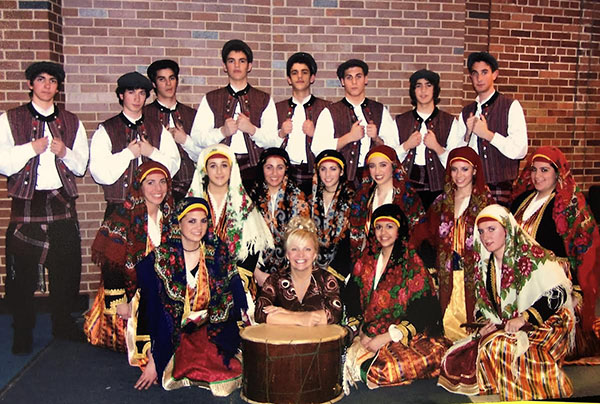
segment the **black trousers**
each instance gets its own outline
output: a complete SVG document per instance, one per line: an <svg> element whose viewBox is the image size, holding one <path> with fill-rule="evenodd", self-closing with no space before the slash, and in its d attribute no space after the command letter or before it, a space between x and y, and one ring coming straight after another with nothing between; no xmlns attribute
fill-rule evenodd
<svg viewBox="0 0 600 404"><path fill-rule="evenodd" d="M81 274L81 243L79 227L77 220L71 219L58 221L48 224L48 251L44 266L48 272L50 304L53 330L55 332L63 327L68 327L73 321L70 314L77 306ZM7 230L7 259L6 298L13 317L13 326L15 330L24 331L31 330L35 324L34 293L37 287L38 279L39 254L34 247L13 236L15 224L10 224Z"/></svg>

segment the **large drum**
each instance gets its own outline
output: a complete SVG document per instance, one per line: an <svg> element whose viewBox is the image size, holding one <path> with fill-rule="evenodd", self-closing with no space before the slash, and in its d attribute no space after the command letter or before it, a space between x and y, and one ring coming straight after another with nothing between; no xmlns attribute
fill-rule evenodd
<svg viewBox="0 0 600 404"><path fill-rule="evenodd" d="M336 325L309 327L260 324L241 330L243 353L243 381L242 398L251 403L322 403L335 402L343 398L341 360L345 329Z"/></svg>

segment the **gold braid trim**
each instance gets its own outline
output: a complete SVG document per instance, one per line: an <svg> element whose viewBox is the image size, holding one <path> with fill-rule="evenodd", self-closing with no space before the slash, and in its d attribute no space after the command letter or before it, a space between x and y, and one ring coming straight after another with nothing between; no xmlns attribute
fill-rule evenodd
<svg viewBox="0 0 600 404"><path fill-rule="evenodd" d="M119 297L109 301L109 307L106 307L106 304L104 306L104 314L112 315L116 315L116 307L120 304L124 304L128 303L124 288L117 289L105 289L104 292L105 296L114 296ZM106 298L105 301L106 302Z"/></svg>
<svg viewBox="0 0 600 404"><path fill-rule="evenodd" d="M532 307L530 307L526 312L530 315L528 316L533 316L533 317L538 324L539 325L541 326L544 322L540 314L537 310Z"/></svg>
<svg viewBox="0 0 600 404"><path fill-rule="evenodd" d="M336 278L341 281L344 282L345 282L345 277L340 274L334 269L330 266L328 266L326 270Z"/></svg>

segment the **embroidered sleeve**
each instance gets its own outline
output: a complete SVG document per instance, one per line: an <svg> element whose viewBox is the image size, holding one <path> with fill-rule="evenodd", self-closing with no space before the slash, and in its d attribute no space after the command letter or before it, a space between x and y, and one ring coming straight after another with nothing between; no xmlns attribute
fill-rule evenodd
<svg viewBox="0 0 600 404"><path fill-rule="evenodd" d="M256 322L261 323L266 323L267 317L263 310L265 307L275 305L277 298L277 291L276 293L277 283L276 276L270 275L265 281L261 289L260 289L256 303L254 315Z"/></svg>
<svg viewBox="0 0 600 404"><path fill-rule="evenodd" d="M567 292L561 285L547 292L538 299L530 308L526 310L524 314L527 313L526 317L528 322L534 325L540 326L550 317L560 309L566 301L567 297Z"/></svg>
<svg viewBox="0 0 600 404"><path fill-rule="evenodd" d="M336 324L341 321L342 313L342 305L340 297L340 292L337 280L333 275L327 272L323 277L324 284L322 288L324 292L324 300L323 307L327 315L328 324Z"/></svg>

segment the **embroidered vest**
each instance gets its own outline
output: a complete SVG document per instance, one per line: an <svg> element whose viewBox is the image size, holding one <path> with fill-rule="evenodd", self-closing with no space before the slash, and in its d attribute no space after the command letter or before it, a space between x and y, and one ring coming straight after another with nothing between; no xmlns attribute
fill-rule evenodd
<svg viewBox="0 0 600 404"><path fill-rule="evenodd" d="M226 119L233 117L238 102L240 102L240 108L241 112L249 116L251 123L258 128L260 125L262 114L268 105L270 99L270 95L249 85L244 90L240 91L237 98L233 96L231 88L229 86L214 90L206 94L206 98L214 116L214 128L218 128L222 127ZM250 163L253 167L257 165L262 149L255 144L251 136L247 133L243 133ZM228 137L221 142L229 146L231 143L231 137Z"/></svg>
<svg viewBox="0 0 600 404"><path fill-rule="evenodd" d="M452 115L440 110L436 107L426 122L427 127L435 133L437 141L442 147L446 146L449 134L454 118ZM426 169L428 176L430 191L438 191L443 190L445 170L439 159L436 152L426 147L425 152ZM399 139L401 144L407 140L414 131L419 131L423 120L417 113L415 109L397 116L396 123L399 133ZM413 166L416 153L416 147L408 152L403 162L409 178Z"/></svg>
<svg viewBox="0 0 600 404"><path fill-rule="evenodd" d="M139 126L131 123L122 113L107 120L102 123L110 139L112 146L112 154L117 153L126 148L131 141L139 137L146 137L151 145L158 148L160 144L160 139L162 128L158 121L143 121L144 117L142 117L142 122ZM102 185L104 192L105 200L112 203L120 203L124 202L138 166L138 159L132 159L128 167L118 180L114 183L110 185ZM142 156L142 161L148 161L147 157Z"/></svg>
<svg viewBox="0 0 600 404"><path fill-rule="evenodd" d="M331 114L334 125L334 138L340 138L351 130L352 125L357 120L353 110L345 99L341 100L328 106ZM340 152L345 158L348 166L346 173L349 181L354 181L359 161L360 153L360 142L352 142L343 147ZM373 122L377 127L379 131L381 125L383 109L383 104L366 98L362 105L363 113L366 119ZM375 145L371 142L370 149Z"/></svg>
<svg viewBox="0 0 600 404"><path fill-rule="evenodd" d="M308 102L303 105L307 120L311 120L315 126L319 116L323 109L327 107L330 103L328 101L318 98L313 95ZM292 118L296 105L291 98L276 103L276 107L278 119L278 130L284 121ZM311 150L311 146L313 138L305 135L305 146L309 173L314 173L314 161L315 157ZM286 137L281 146L282 150L287 148L288 138Z"/></svg>
<svg viewBox="0 0 600 404"><path fill-rule="evenodd" d="M48 125L52 136L62 140L66 147L72 150L79 125L79 120L75 114L59 108L55 104L55 113L47 118L39 115L32 105L29 103L8 111L7 117L15 145L25 144L44 136L44 126ZM39 163L39 154L28 161L20 171L8 178L7 188L9 196L19 199L32 200L37 180L37 171ZM55 158L56 167L64 189L72 199L78 196L75 177L60 158Z"/></svg>
<svg viewBox="0 0 600 404"><path fill-rule="evenodd" d="M178 102L175 110L172 111L162 106L156 101L144 107L144 116L146 120L151 121L158 120L163 127L169 127L170 115L173 114L173 121L181 124L186 134L190 133L194 119L196 114L196 110L188 106ZM173 190L182 193L186 193L190 186L193 176L195 168L195 163L188 155L181 145L177 143L177 147L181 158L181 164L179 169L173 178Z"/></svg>
<svg viewBox="0 0 600 404"><path fill-rule="evenodd" d="M503 155L497 148L493 146L486 140L479 137L477 141L479 155L482 161L486 178L486 183L490 184L494 184L506 181L512 181L518 176L519 160L510 159ZM489 101L482 106L482 112L487 121L488 129L505 137L508 135L508 113L513 100L497 92ZM462 112L462 116L465 123L471 113L475 114L477 106L477 102L473 102L465 107Z"/></svg>

